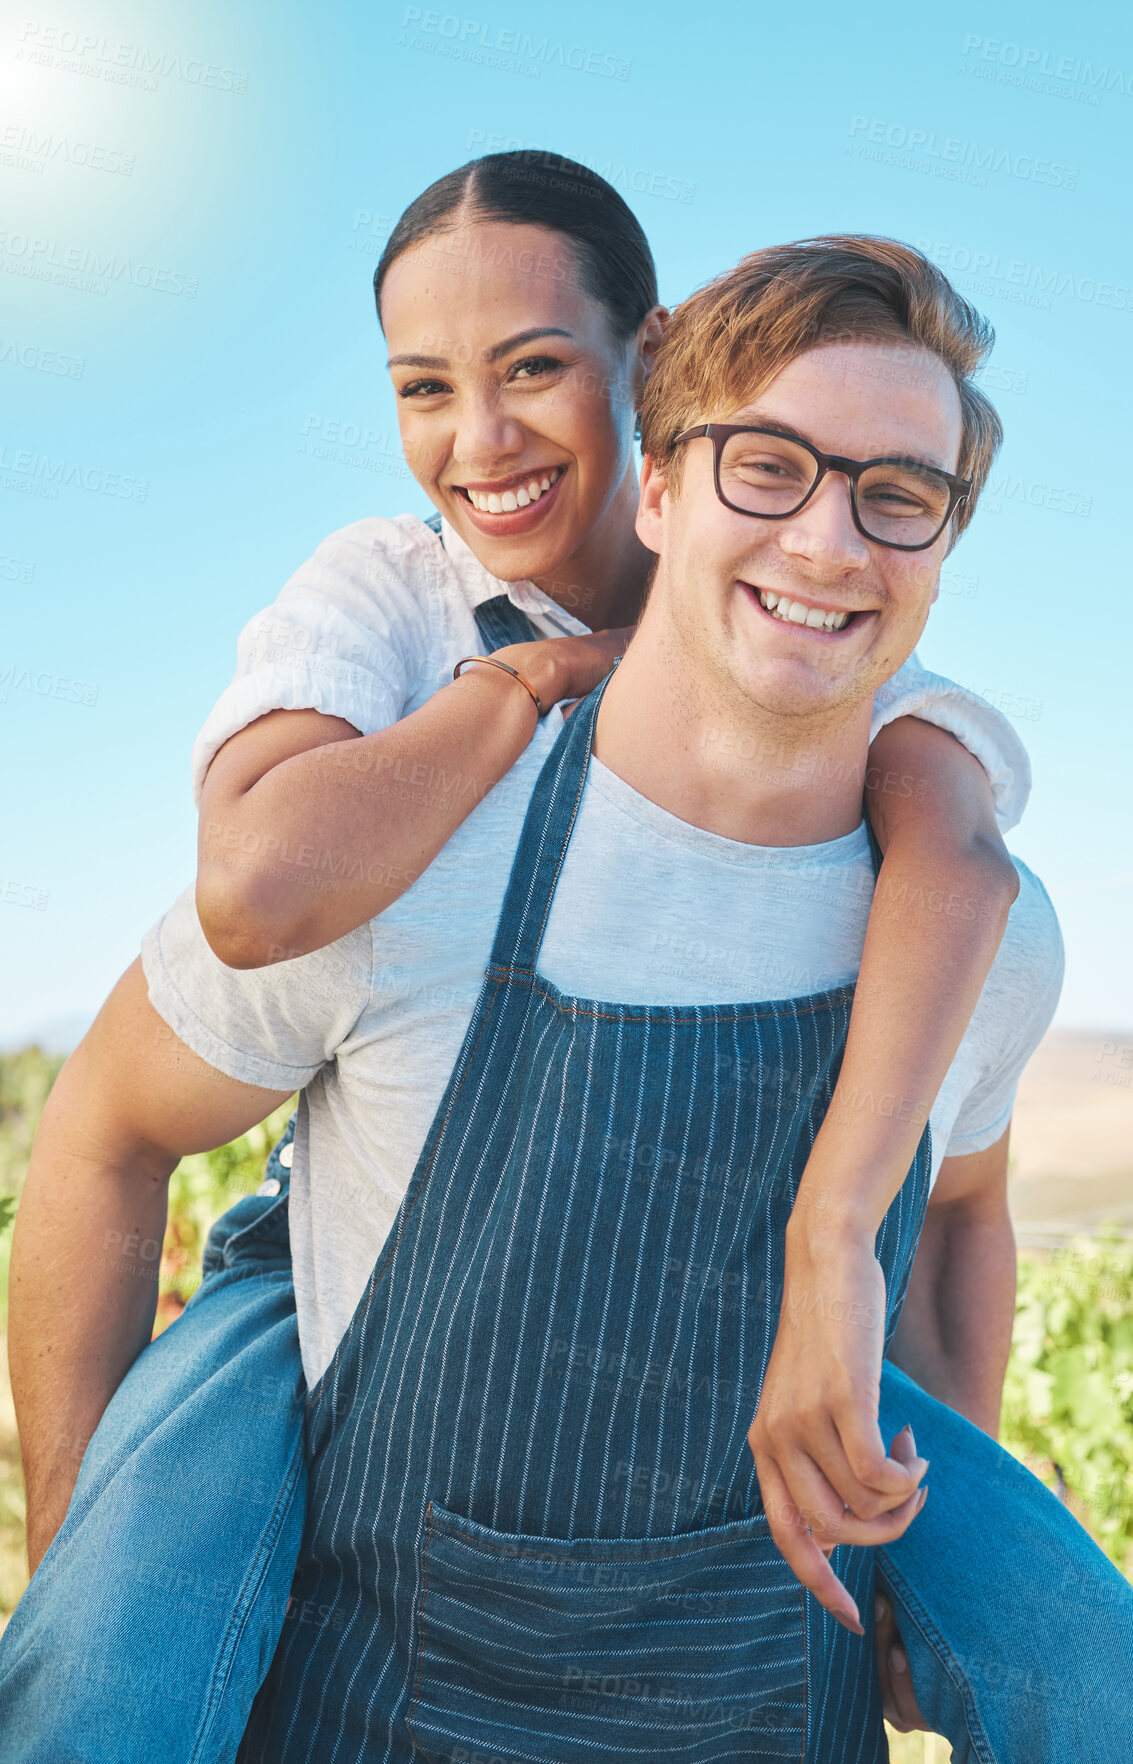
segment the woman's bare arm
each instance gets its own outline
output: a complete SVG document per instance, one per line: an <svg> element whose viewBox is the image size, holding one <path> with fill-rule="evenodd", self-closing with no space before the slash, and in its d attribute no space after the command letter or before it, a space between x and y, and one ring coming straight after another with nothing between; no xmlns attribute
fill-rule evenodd
<svg viewBox="0 0 1133 1764"><path fill-rule="evenodd" d="M902 718L884 728L872 745L866 791L868 811L884 855L875 890L841 1073L827 1118L818 1136L800 1193L807 1219L822 1217L826 1228L876 1232L912 1161L925 1122L965 1031L998 950L1020 883L998 830L990 784L981 763L946 731L916 718Z"/></svg>
<svg viewBox="0 0 1133 1764"><path fill-rule="evenodd" d="M534 703L522 686L495 667L472 666L402 721L366 737L351 725L312 710L271 712L243 730L220 748L204 781L199 830L197 904L201 925L213 952L230 967L252 968L312 952L343 936L385 909L412 885L479 801L498 783L529 743L538 719ZM494 654L529 679L545 707L587 694L605 676L632 633L623 630L507 646Z"/></svg>
<svg viewBox="0 0 1133 1764"><path fill-rule="evenodd" d="M788 1229L780 1324L750 1439L761 1483L781 1496L769 1518L780 1550L828 1609L848 1609L824 1552L837 1541L858 1541L853 1524L904 1510L903 1530L913 1516L907 1504L921 1472L888 1456L877 1421L884 1338L885 1285L873 1248L878 1227L907 1174L936 1094L958 1048L1001 941L1019 879L997 831L990 786L981 765L950 734L916 719L899 719L873 743L867 790L870 816L885 854L876 887L841 1073L799 1187Z"/></svg>

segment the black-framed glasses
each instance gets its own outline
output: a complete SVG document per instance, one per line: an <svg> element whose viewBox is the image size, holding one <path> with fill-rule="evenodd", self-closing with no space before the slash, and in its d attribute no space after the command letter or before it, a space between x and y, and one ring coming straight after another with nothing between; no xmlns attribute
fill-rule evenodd
<svg viewBox="0 0 1133 1764"><path fill-rule="evenodd" d="M973 482L931 466L898 457L882 457L861 461L824 454L804 440L763 428L709 422L689 429L676 437L677 443L707 436L714 446L714 485L720 501L733 511L763 519L785 519L800 512L830 471L845 475L848 480L852 515L857 530L866 538L904 552L926 549L939 538L957 506L967 498Z"/></svg>

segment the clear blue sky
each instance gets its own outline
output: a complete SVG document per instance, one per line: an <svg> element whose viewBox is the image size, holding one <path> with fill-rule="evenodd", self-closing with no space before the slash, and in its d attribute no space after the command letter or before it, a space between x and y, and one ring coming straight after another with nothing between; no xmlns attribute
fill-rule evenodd
<svg viewBox="0 0 1133 1764"><path fill-rule="evenodd" d="M1031 808L1011 844L1046 880L1062 919L1069 956L1061 1022L1103 1028L1133 1027L1129 548L1133 268L1128 209L1133 33L1117 7L753 7L744 0L638 6L481 0L446 11L390 3L310 5L48 0L11 11L0 31L0 710L4 797L0 862L0 1044L63 1018L88 1017L195 864L188 758L192 737L230 674L237 632L329 530L365 515L426 508L400 462L370 290L371 268L391 219L430 180L480 151L537 144L595 164L625 192L651 236L669 302L753 246L834 229L889 233L929 248L992 319L999 335L990 381L1008 436L985 507L952 559L920 653L926 661L1007 707L1030 747L1037 780ZM371 432L362 444L314 456L334 424Z"/></svg>

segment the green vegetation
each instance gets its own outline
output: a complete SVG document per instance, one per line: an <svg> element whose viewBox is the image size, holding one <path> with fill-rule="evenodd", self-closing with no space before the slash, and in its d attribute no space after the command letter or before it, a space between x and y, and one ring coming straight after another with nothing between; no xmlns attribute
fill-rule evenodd
<svg viewBox="0 0 1133 1764"><path fill-rule="evenodd" d="M890 1764L947 1764L953 1755L948 1742L941 1737L919 1733L901 1735L886 1727L889 1744L889 1754Z"/></svg>
<svg viewBox="0 0 1133 1764"><path fill-rule="evenodd" d="M14 1054L0 1055L0 1332L6 1318L8 1270L11 1236L10 1226L14 1216L35 1131L47 1096L63 1062L61 1058L46 1055L37 1047L31 1047Z"/></svg>
<svg viewBox="0 0 1133 1764"><path fill-rule="evenodd" d="M280 1135L293 1107L293 1099L241 1138L212 1152L185 1157L178 1166L170 1181L168 1222L161 1261L157 1325L158 1331L174 1319L199 1285L204 1244L213 1222L242 1196L254 1190L261 1182L268 1153Z"/></svg>
<svg viewBox="0 0 1133 1764"><path fill-rule="evenodd" d="M1130 1573L1133 1553L1133 1246L1116 1229L1097 1238L1082 1237L1049 1258L1020 1260L1012 1356L1005 1385L1002 1436L1005 1445L1059 1491L1121 1571Z"/></svg>

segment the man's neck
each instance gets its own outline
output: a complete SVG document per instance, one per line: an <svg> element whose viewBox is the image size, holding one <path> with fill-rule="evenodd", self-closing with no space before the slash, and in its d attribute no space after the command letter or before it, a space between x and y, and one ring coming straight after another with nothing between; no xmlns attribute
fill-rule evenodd
<svg viewBox="0 0 1133 1764"><path fill-rule="evenodd" d="M811 717L776 714L719 690L685 664L671 633L647 616L604 694L595 738L594 755L639 793L689 824L743 843L782 847L824 843L852 832L861 821L872 704L867 700Z"/></svg>

